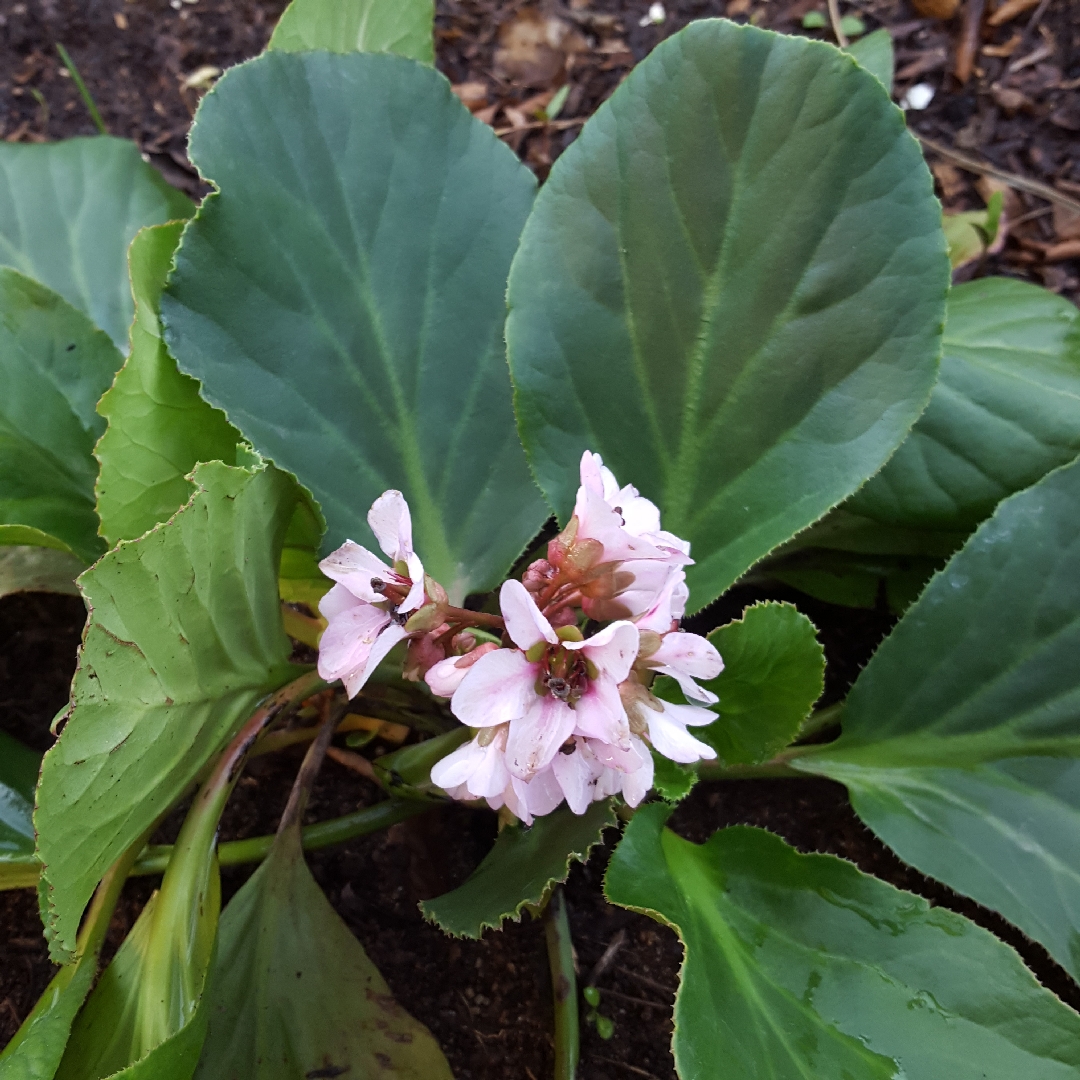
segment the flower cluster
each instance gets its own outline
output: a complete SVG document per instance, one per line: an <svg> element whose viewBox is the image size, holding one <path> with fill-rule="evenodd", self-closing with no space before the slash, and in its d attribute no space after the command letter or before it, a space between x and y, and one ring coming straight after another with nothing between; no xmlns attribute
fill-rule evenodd
<svg viewBox="0 0 1080 1080"><path fill-rule="evenodd" d="M504 581L499 596L501 617L449 606L445 591L427 576L413 549L408 508L400 492L386 492L373 506L368 520L392 567L351 540L320 565L336 583L319 607L329 624L320 646L319 671L325 679L342 679L353 697L396 643L410 638L405 676L425 679L434 694L450 699L451 712L477 735L432 768L431 781L456 799L485 799L494 809L504 806L526 823L565 802L580 815L592 801L618 794L635 807L653 784L653 751L682 764L716 756L714 750L687 729L713 721L715 696L695 681L715 678L724 666L715 648L704 638L678 630L688 596L684 567L691 563L688 543L660 528L659 509L630 486L620 488L597 454L586 453L581 460L581 484L570 523L548 546L547 558L531 563L521 579ZM657 674L675 678L689 704L674 704L651 693ZM477 627L496 631L501 640L478 641ZM607 623L587 638L582 628Z"/></svg>

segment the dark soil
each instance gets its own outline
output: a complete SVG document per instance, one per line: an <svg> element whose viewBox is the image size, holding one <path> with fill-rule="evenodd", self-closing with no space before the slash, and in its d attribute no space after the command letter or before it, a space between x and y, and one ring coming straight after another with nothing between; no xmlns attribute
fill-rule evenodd
<svg viewBox="0 0 1080 1080"><path fill-rule="evenodd" d="M310 859L315 875L406 1008L432 1028L460 1080L550 1076L552 1061L552 1006L542 926L527 919L476 942L450 940L420 918L417 902L455 887L481 859L495 834L494 816L449 806ZM64 43L87 83L111 132L135 139L169 181L197 196L200 186L185 156L185 138L200 91L191 78L203 68L223 69L260 51L285 0L0 0L0 138L33 141L94 133L90 119L53 46ZM585 119L653 45L694 17L723 14L793 33L809 10L825 10L817 0L683 0L668 3L664 24L640 26L649 0L570 0L569 6L545 6L540 17L560 19L563 44L553 55L522 57L505 37L528 5L522 0L438 0L437 61L472 110L497 129L542 177ZM973 76L962 86L954 74L964 12L948 23L919 17L906 0L866 0L848 9L892 30L898 50L898 95L918 81L937 89L929 109L908 116L914 130L972 157L1080 198L1080 7L1068 0L1054 0L1000 28L984 28L981 45L999 51L1013 41L1011 56L975 55ZM602 1041L591 1027L583 1030L582 1074L590 1079L673 1076L670 1011L682 952L672 931L604 902L600 885L607 851L572 872L566 895L583 979L614 939L624 942L600 979L603 1012L615 1021L614 1038ZM699 785L673 816L675 830L697 842L729 823L749 823L773 830L803 851L826 851L976 920L1015 946L1043 982L1078 1009L1080 990L1044 953L997 917L907 868L859 823L840 785L810 779L739 781ZM29 595L0 599L0 726L41 751L49 745L48 723L65 701L84 611L72 597ZM1006 199L1011 228L1003 252L966 271L1026 277L1075 299L1080 295L1080 261L1062 256L1062 244L1080 235L1077 223L1043 199L1013 190ZM739 588L694 620L699 631L738 616L746 604L765 596L793 601L817 623L829 661L825 703L840 700L893 622L889 613L835 608L788 590ZM0 1046L16 1029L51 976L33 891L0 893ZM221 835L230 838L271 832L282 809L301 754L296 750L252 761L226 813ZM312 796L308 820L343 814L380 797L371 782L328 760ZM929 155L947 209L979 208L990 192L983 179L943 156ZM112 928L109 946L117 947L156 882L130 881ZM556 125L542 126L535 115L564 81L572 87ZM224 871L225 898L239 888L249 871Z"/></svg>

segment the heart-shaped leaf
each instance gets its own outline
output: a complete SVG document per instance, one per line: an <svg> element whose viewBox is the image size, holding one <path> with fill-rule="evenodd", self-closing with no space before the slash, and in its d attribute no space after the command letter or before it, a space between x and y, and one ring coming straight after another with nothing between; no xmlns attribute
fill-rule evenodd
<svg viewBox="0 0 1080 1080"><path fill-rule="evenodd" d="M47 884L54 952L61 957L71 948L84 905L108 865L183 793L265 695L301 673L288 661L291 647L281 625L277 580L283 538L301 495L293 479L269 465L238 469L211 462L195 469L196 492L182 510L137 541L122 543L79 579L92 615L84 636L62 736L45 756L34 819Z"/></svg>
<svg viewBox="0 0 1080 1080"><path fill-rule="evenodd" d="M40 144L0 143L0 265L12 267L52 289L107 333L118 348L125 349L133 308L127 275L126 252L132 239L141 227L190 216L195 208L185 196L168 185L154 168L144 162L136 143L104 136Z"/></svg>
<svg viewBox="0 0 1080 1080"><path fill-rule="evenodd" d="M1080 1073L1080 1018L1034 979L1011 949L968 920L864 874L849 863L831 856L799 854L769 832L743 827L721 830L704 845L691 844L663 827L671 809L654 804L638 810L610 863L605 882L608 899L675 927L686 951L675 1009L674 1057L681 1080L755 1080L766 1075L781 1080L988 1080L1076 1080Z"/></svg>
<svg viewBox="0 0 1080 1080"><path fill-rule="evenodd" d="M181 368L201 380L203 396L223 409L257 449L297 475L319 501L328 521L327 550L350 538L373 546L365 516L372 501L387 488L401 489L411 505L415 542L428 572L457 596L495 585L549 513L531 480L514 428L502 341L506 274L535 189L531 174L485 125L468 114L440 73L392 55L271 52L228 73L202 101L191 144L192 159L219 188L185 232L162 304L167 341Z"/></svg>
<svg viewBox="0 0 1080 1080"><path fill-rule="evenodd" d="M0 544L35 545L42 539L53 548L65 548L90 563L104 550L98 531L92 491L97 472L92 449L105 424L95 413L95 404L122 362L122 356L107 336L56 293L14 270L0 267L0 373L5 391L0 399Z"/></svg>
<svg viewBox="0 0 1080 1080"><path fill-rule="evenodd" d="M429 64L434 62L433 26L434 8L433 0L293 0L282 14L267 48L292 52L320 50L342 53L355 52L390 52Z"/></svg>
<svg viewBox="0 0 1080 1080"><path fill-rule="evenodd" d="M1031 485L1053 469L1074 459L1080 451L1080 312L1071 302L1042 288L1010 279L986 278L959 285L949 293L941 373L926 410L885 468L844 505L847 511L890 527L969 532L1004 498Z"/></svg>
<svg viewBox="0 0 1080 1080"><path fill-rule="evenodd" d="M844 708L842 738L792 761L797 767L845 782L858 815L906 862L1003 915L1044 946L1075 977L1080 977L1080 652L1080 464L1058 468L1033 487L1005 500L926 589L860 675Z"/></svg>
<svg viewBox="0 0 1080 1080"><path fill-rule="evenodd" d="M108 427L94 451L101 467L95 490L102 534L111 546L124 539L135 539L173 514L191 496L191 482L186 478L197 463L218 460L234 466L239 435L220 412L201 399L197 381L179 372L162 339L159 317L160 297L182 229L182 223L171 223L144 229L133 239L128 255L131 287L135 300L135 316L131 326L129 355L112 386L99 401L97 411L108 420Z"/></svg>
<svg viewBox="0 0 1080 1080"><path fill-rule="evenodd" d="M288 829L276 839L269 856L231 901L222 917L209 1006L209 1030L195 1077L199 1080L288 1080L301 1077L400 1077L404 1080L453 1080L449 1066L430 1032L395 1003L384 980L315 882L304 861L298 829Z"/></svg>
<svg viewBox="0 0 1080 1080"><path fill-rule="evenodd" d="M661 505L665 527L692 541L696 565L688 569L692 609L709 602L770 550L810 524L882 466L924 407L936 374L948 266L937 203L919 147L877 80L832 46L722 21L701 20L667 39L629 75L553 167L526 227L510 278L507 336L520 431L534 474L562 519L571 511L582 450L597 450L615 473Z"/></svg>
<svg viewBox="0 0 1080 1080"><path fill-rule="evenodd" d="M450 935L478 939L486 928L500 928L506 918L519 919L524 908L540 903L552 885L566 881L572 861L585 861L592 848L602 841L603 830L617 824L610 799L592 804L583 815L576 815L565 805L539 819L530 827L514 825L503 828L490 852L464 884L449 893L421 904L423 914Z"/></svg>

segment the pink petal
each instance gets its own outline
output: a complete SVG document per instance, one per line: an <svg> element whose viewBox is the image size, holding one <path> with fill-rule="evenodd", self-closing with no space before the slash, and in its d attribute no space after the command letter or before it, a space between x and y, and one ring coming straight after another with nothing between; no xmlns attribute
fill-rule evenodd
<svg viewBox="0 0 1080 1080"><path fill-rule="evenodd" d="M371 605L367 602L358 598L343 585L336 584L320 599L318 607L320 612L328 621L332 621L342 613L360 605L369 606Z"/></svg>
<svg viewBox="0 0 1080 1080"><path fill-rule="evenodd" d="M636 489L628 485L618 493L614 500L608 500L622 517L627 531L636 536L658 532L660 528L660 513L656 505L649 500L638 495Z"/></svg>
<svg viewBox="0 0 1080 1080"><path fill-rule="evenodd" d="M551 768L541 770L531 781L524 781L515 777L511 777L511 783L515 791L521 792L530 814L537 816L545 816L554 810L563 800L563 792Z"/></svg>
<svg viewBox="0 0 1080 1080"><path fill-rule="evenodd" d="M567 650L580 650L601 672L614 680L616 684L625 680L637 656L639 641L638 629L633 623L623 620L611 624L584 642L565 642Z"/></svg>
<svg viewBox="0 0 1080 1080"><path fill-rule="evenodd" d="M459 747L432 766L430 773L431 783L447 791L466 784L476 771L484 757L484 748L479 746L477 740L473 739Z"/></svg>
<svg viewBox="0 0 1080 1080"><path fill-rule="evenodd" d="M556 778L570 808L577 815L583 814L592 801L593 785L596 778L584 755L577 746L571 754L556 753L551 764L551 770Z"/></svg>
<svg viewBox="0 0 1080 1080"><path fill-rule="evenodd" d="M390 622L389 614L367 603L358 604L338 613L330 622L320 641L318 661L318 670L321 677L329 681L346 678L349 674L361 669L367 660L373 645L382 631Z"/></svg>
<svg viewBox="0 0 1080 1080"><path fill-rule="evenodd" d="M665 635L660 647L649 659L652 664L672 669L692 678L710 680L717 677L723 669L723 661L718 651L708 640L701 636L681 631L675 631Z"/></svg>
<svg viewBox="0 0 1080 1080"><path fill-rule="evenodd" d="M627 740L625 746L621 747L598 740L586 740L598 764L605 768L612 769L622 773L629 773L637 770L642 766L644 759L642 755L648 756L648 751L639 738L631 735Z"/></svg>
<svg viewBox="0 0 1080 1080"><path fill-rule="evenodd" d="M424 677L429 687L435 695L447 698L451 698L464 679L469 669L467 666L458 666L458 662L464 658L459 656L453 656L437 663L426 672Z"/></svg>
<svg viewBox="0 0 1080 1080"><path fill-rule="evenodd" d="M640 587L643 593L647 593L650 587L655 587L657 591L648 605L644 615L635 620L638 628L664 634L669 632L673 621L681 618L685 610L686 595L685 574L681 569L659 562L648 563L637 561L623 566L636 574L635 582L627 592L633 592ZM627 603L624 592L619 595L620 602Z"/></svg>
<svg viewBox="0 0 1080 1080"><path fill-rule="evenodd" d="M550 763L554 756L573 731L575 724L575 713L566 703L547 695L542 697L534 695L532 704L524 715L511 721L506 751L507 766L512 774L520 779L529 779Z"/></svg>
<svg viewBox="0 0 1080 1080"><path fill-rule="evenodd" d="M604 476L605 471L610 475L610 470L604 470L601 456L586 450L582 456L579 469L580 480L582 488L589 490L603 497L605 489ZM612 474L611 479L615 480Z"/></svg>
<svg viewBox="0 0 1080 1080"><path fill-rule="evenodd" d="M391 622L379 635L372 647L362 671L357 674L346 676L344 680L349 697L354 697L370 678L374 671L395 645L408 636L404 628L396 623Z"/></svg>
<svg viewBox="0 0 1080 1080"><path fill-rule="evenodd" d="M355 596L370 603L380 602L386 598L371 589L371 578L386 579L391 573L390 568L367 549L348 539L345 544L321 561L319 565L323 573L333 580L342 584Z"/></svg>
<svg viewBox="0 0 1080 1080"><path fill-rule="evenodd" d="M588 689L574 705L575 733L581 736L620 746L627 746L630 735L629 722L615 681L606 675L599 679L590 681Z"/></svg>
<svg viewBox="0 0 1080 1080"><path fill-rule="evenodd" d="M503 583L500 592L500 608L510 637L518 647L525 651L542 640L555 645L559 640L550 623L539 610L532 596L520 581L512 578Z"/></svg>
<svg viewBox="0 0 1080 1080"><path fill-rule="evenodd" d="M385 554L393 560L406 560L413 551L410 511L402 493L396 490L388 490L375 500L367 516L368 523Z"/></svg>
<svg viewBox="0 0 1080 1080"><path fill-rule="evenodd" d="M467 784L469 791L476 797L495 797L502 793L510 781L510 776L505 764L504 750L506 739L505 733L500 733L488 746L483 748L483 757Z"/></svg>
<svg viewBox="0 0 1080 1080"><path fill-rule="evenodd" d="M494 726L523 716L534 700L539 700L535 690L535 684L538 674L537 666L529 663L522 652L515 649L498 649L481 657L468 670L451 701L451 710L458 719L472 727Z"/></svg>

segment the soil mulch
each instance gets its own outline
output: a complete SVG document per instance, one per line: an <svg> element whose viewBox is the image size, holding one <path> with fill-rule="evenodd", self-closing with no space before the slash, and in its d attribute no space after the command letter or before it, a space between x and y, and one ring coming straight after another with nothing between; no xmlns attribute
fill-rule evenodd
<svg viewBox="0 0 1080 1080"><path fill-rule="evenodd" d="M495 837L494 817L450 806L309 858L316 877L405 1007L432 1029L459 1080L544 1079L552 1068L552 1007L542 926L527 918L477 942L451 940L422 920L416 904L464 881ZM186 134L201 92L221 69L259 53L285 0L0 0L0 138L35 142L95 132L54 46L64 44L88 85L112 134L133 138L169 181L197 196L203 190L185 155ZM952 154L928 154L942 199L948 210L980 209L994 189L993 178L958 165L958 153L1080 200L1080 7L1068 0L1049 0L998 26L984 25L972 51L962 48L968 0L950 21L924 17L905 0L867 0L843 8L862 15L869 29L887 26L897 47L897 97L919 82L936 91L927 110L908 113L910 126ZM796 33L807 11L825 11L824 0L681 0L667 3L663 24L647 22L648 0L570 0L568 5L485 0L438 0L437 62L471 110L494 127L542 178L583 122L657 42L695 17L722 15ZM582 1074L593 1080L639 1077L672 1080L670 1011L682 951L672 931L604 902L600 883L609 848L572 872L566 894L582 980L614 940L622 944L600 978L601 1011L616 1022L610 1042L583 1027ZM1017 948L1045 984L1080 1010L1080 990L1043 951L997 917L909 869L859 823L841 786L822 780L758 780L700 784L671 819L674 829L698 843L726 824L746 823L773 830L803 851L830 851L891 882L975 919ZM66 699L84 612L77 598L33 594L0 599L0 726L40 750L48 748L48 724ZM1015 186L1006 192L1007 238L1003 249L963 273L998 273L1032 280L1075 300L1080 296L1080 217ZM839 609L781 588L738 588L694 620L698 631L738 616L746 604L765 597L791 600L816 621L830 662L825 702L840 700L893 622L888 612ZM9 1039L52 975L32 890L0 893L0 1045ZM226 812L221 834L229 839L274 831L300 758L299 749L252 761ZM328 760L313 792L308 821L345 813L380 798L372 783ZM110 932L110 949L117 947L157 882L129 881ZM545 123L541 112L564 83L571 88L555 123ZM233 867L222 874L226 900L251 871ZM534 49L538 27L548 45Z"/></svg>

